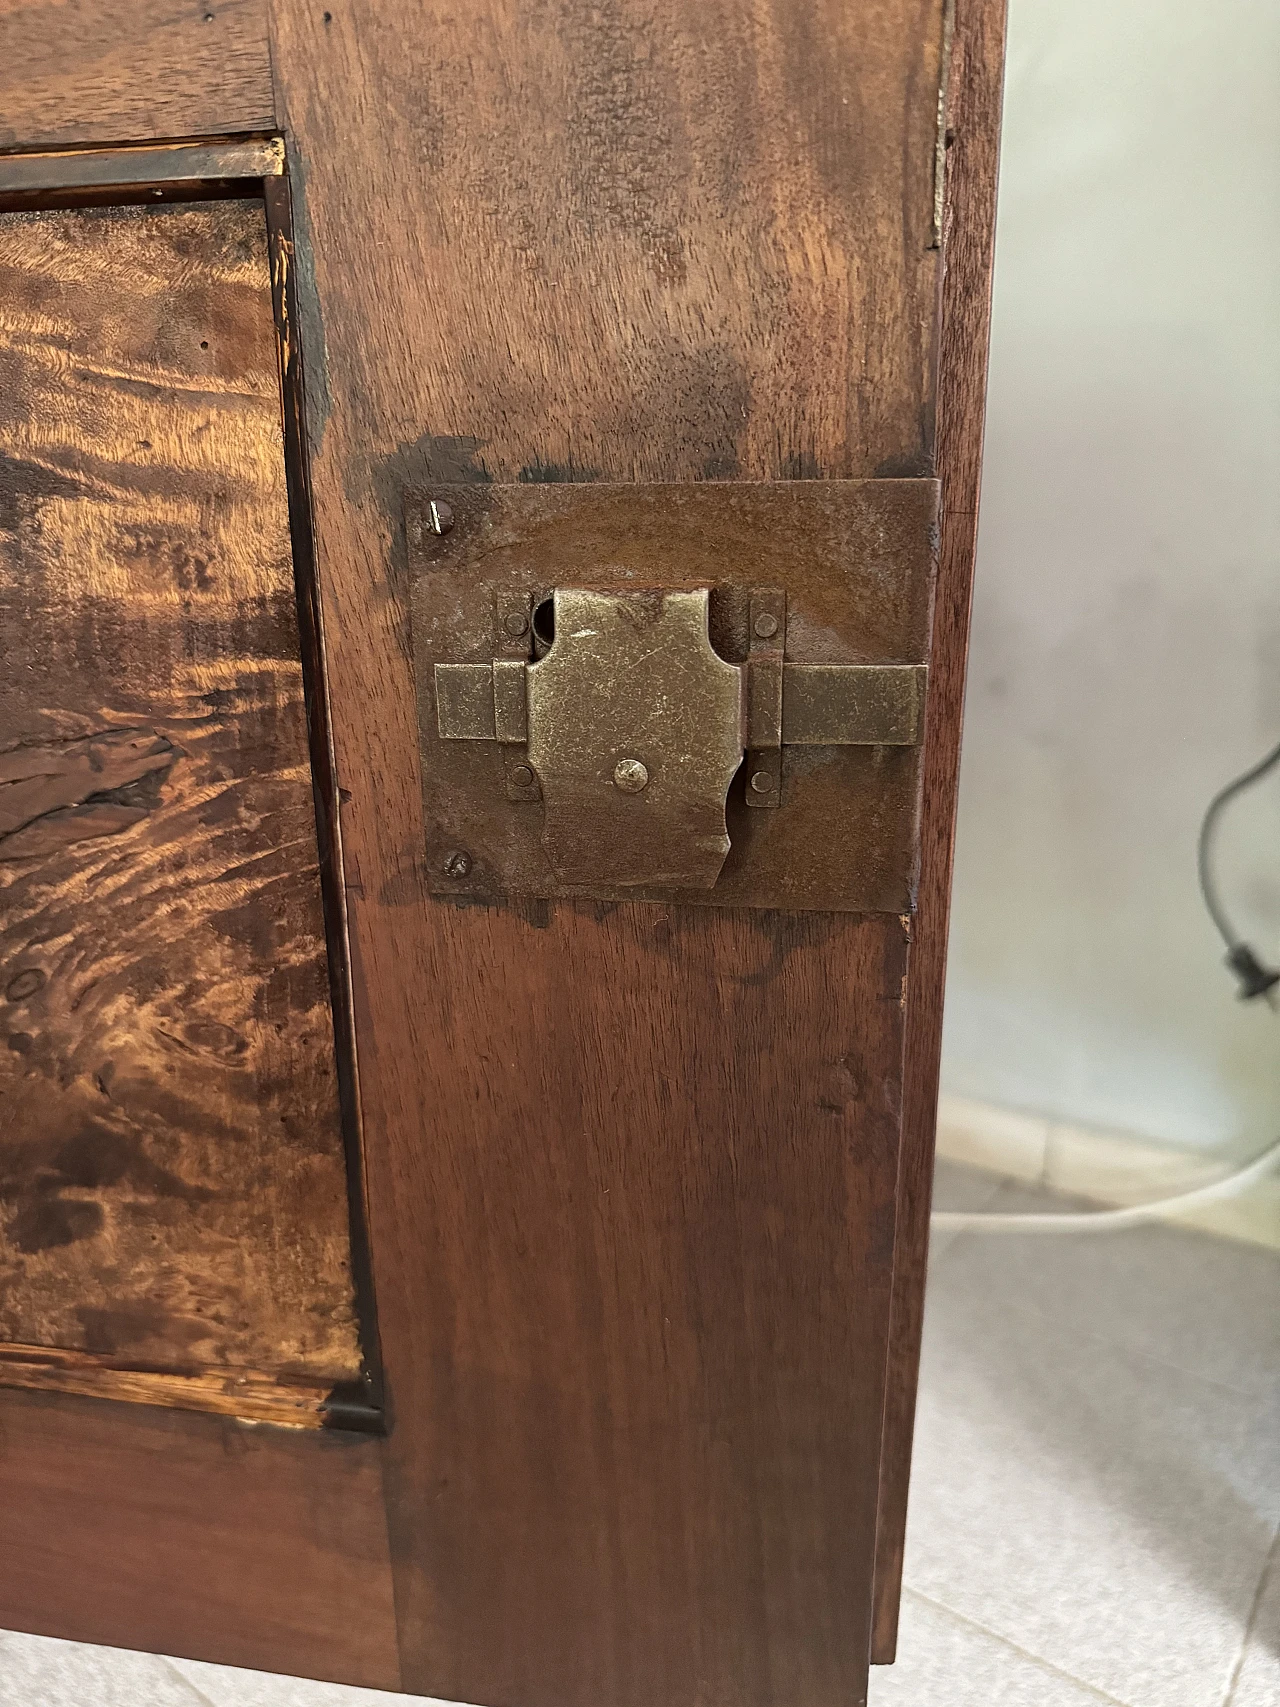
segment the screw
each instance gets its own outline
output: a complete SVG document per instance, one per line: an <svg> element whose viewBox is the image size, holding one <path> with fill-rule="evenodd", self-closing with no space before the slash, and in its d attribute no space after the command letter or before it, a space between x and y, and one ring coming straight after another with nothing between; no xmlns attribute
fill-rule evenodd
<svg viewBox="0 0 1280 1707"><path fill-rule="evenodd" d="M770 613L766 612L756 616L753 627L755 635L763 639L771 638L778 632L779 624L777 617Z"/></svg>
<svg viewBox="0 0 1280 1707"><path fill-rule="evenodd" d="M762 770L753 774L750 780L750 784L753 791L761 793L766 793L772 791L774 785L772 776L767 772Z"/></svg>
<svg viewBox="0 0 1280 1707"><path fill-rule="evenodd" d="M528 629L528 618L520 609L512 609L503 617L503 628L505 633L513 639L518 638L526 633Z"/></svg>
<svg viewBox="0 0 1280 1707"><path fill-rule="evenodd" d="M624 758L619 760L615 766L613 777L614 782L620 791L627 793L638 793L646 787L649 779L649 774L645 765L636 758Z"/></svg>
<svg viewBox="0 0 1280 1707"><path fill-rule="evenodd" d="M453 879L464 879L470 872L473 864L471 857L467 852L460 850L450 851L443 862L443 871L446 876Z"/></svg>
<svg viewBox="0 0 1280 1707"><path fill-rule="evenodd" d="M444 535L451 531L454 524L452 509L448 504L431 500L428 505L427 523L431 530L438 535Z"/></svg>
<svg viewBox="0 0 1280 1707"><path fill-rule="evenodd" d="M532 768L524 764L516 764L510 772L510 782L519 787L528 787L534 782L534 773Z"/></svg>

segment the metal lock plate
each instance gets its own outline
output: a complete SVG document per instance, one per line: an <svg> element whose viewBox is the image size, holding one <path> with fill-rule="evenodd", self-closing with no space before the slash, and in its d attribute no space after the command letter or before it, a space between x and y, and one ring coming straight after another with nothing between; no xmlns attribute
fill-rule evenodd
<svg viewBox="0 0 1280 1707"><path fill-rule="evenodd" d="M438 486L405 499L430 888L437 894L495 898L504 895L671 899L740 906L903 911L911 906L927 637L936 541L937 486L930 480L767 484Z"/></svg>

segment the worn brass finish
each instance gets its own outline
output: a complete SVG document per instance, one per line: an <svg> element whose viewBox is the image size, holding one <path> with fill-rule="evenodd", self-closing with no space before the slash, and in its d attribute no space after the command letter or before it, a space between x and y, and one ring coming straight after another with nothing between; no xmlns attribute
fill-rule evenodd
<svg viewBox="0 0 1280 1707"><path fill-rule="evenodd" d="M920 738L926 671L923 665L793 664L783 662L785 595L778 589L755 590L749 599L751 649L745 666L730 664L712 649L708 631L710 588L689 591L557 589L553 596L557 639L540 662L500 656L490 666L435 664L436 710L440 738L526 746L528 759L508 766L507 799L545 799L542 841L557 879L565 884L713 886L729 850L724 801L747 744L745 802L752 807L780 807L782 745L914 745ZM640 806L624 799L647 790L656 781ZM510 636L516 625L508 612L502 630Z"/></svg>
<svg viewBox="0 0 1280 1707"><path fill-rule="evenodd" d="M754 589L749 600L749 656L747 672L747 738L750 748L746 757L747 786L743 797L749 807L777 808L781 803L783 719L783 668L785 637L786 594L778 588Z"/></svg>
<svg viewBox="0 0 1280 1707"><path fill-rule="evenodd" d="M708 590L624 592L558 589L554 592L555 641L546 657L528 668L528 757L544 793L543 845L557 879L565 884L711 888L729 851L724 799L742 759L740 669L716 655L708 635Z"/></svg>
<svg viewBox="0 0 1280 1707"><path fill-rule="evenodd" d="M521 895L675 899L733 905L860 910L910 908L937 492L928 480L664 486L441 486L406 498L430 887L451 897ZM432 523L443 505L454 519L446 537Z"/></svg>
<svg viewBox="0 0 1280 1707"><path fill-rule="evenodd" d="M480 665L437 664L434 671L437 727L441 738L453 740L496 740L496 724L493 663Z"/></svg>
<svg viewBox="0 0 1280 1707"><path fill-rule="evenodd" d="M787 663L781 669L781 690L783 741L790 745L828 745L861 744L892 746L916 745L922 738L924 700L927 672L924 666L820 665Z"/></svg>

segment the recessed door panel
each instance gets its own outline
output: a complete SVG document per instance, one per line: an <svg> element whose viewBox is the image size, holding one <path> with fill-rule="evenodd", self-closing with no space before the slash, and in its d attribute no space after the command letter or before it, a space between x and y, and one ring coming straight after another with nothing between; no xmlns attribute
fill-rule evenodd
<svg viewBox="0 0 1280 1707"><path fill-rule="evenodd" d="M314 1421L331 1387L359 1379L360 1359L285 476L264 209L257 199L0 215L0 616L8 659L0 683L0 1323L0 1380Z"/></svg>

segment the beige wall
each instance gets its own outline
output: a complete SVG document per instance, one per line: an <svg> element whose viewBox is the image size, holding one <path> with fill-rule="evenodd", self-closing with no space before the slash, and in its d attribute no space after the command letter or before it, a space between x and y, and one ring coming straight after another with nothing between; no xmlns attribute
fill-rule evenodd
<svg viewBox="0 0 1280 1707"><path fill-rule="evenodd" d="M1195 890L1195 835L1211 792L1280 738L1280 5L1262 0L1012 0L985 487L963 766L944 1074L950 1092L1173 1142L1243 1152L1280 1132L1280 1020L1262 1004L1241 1007ZM1259 947L1280 960L1280 778L1231 820L1222 864L1238 914Z"/></svg>

